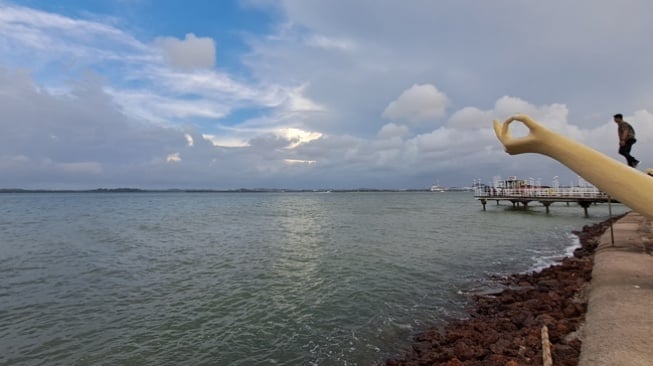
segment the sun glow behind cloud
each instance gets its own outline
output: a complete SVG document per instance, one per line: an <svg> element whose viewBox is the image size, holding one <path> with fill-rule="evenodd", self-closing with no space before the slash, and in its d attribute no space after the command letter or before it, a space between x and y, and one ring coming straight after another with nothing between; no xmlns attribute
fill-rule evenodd
<svg viewBox="0 0 653 366"><path fill-rule="evenodd" d="M321 138L323 134L319 132L314 132L306 131L296 128L284 128L276 131L277 136L281 137L289 141L291 143L285 148L289 149L293 149L299 146Z"/></svg>

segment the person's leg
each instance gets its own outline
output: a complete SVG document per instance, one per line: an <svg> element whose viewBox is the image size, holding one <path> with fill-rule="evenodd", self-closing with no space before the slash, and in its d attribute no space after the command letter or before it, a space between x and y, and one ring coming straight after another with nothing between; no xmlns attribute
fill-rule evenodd
<svg viewBox="0 0 653 366"><path fill-rule="evenodd" d="M636 141L636 139L632 139L627 142L628 148L628 153L631 157L633 161L633 167L635 167L639 164L639 160L637 159L633 156L630 153L631 150Z"/></svg>
<svg viewBox="0 0 653 366"><path fill-rule="evenodd" d="M618 152L621 155L625 157L629 166L630 166L630 161L628 152L626 150L626 145L624 144L625 145L620 145Z"/></svg>
<svg viewBox="0 0 653 366"><path fill-rule="evenodd" d="M634 142L633 140L629 140L625 142L624 146L620 147L619 153L623 155L627 160L627 164L632 167L636 167L639 162L639 161L630 154Z"/></svg>

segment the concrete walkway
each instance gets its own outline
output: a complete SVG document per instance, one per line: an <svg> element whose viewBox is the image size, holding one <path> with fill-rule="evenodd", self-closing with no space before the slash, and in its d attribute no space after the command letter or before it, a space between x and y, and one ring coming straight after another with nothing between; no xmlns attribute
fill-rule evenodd
<svg viewBox="0 0 653 366"><path fill-rule="evenodd" d="M579 366L645 366L653 365L653 223L638 213L631 212L613 224L614 245L610 228L600 237L600 243L595 255L585 325L581 331L582 343Z"/></svg>

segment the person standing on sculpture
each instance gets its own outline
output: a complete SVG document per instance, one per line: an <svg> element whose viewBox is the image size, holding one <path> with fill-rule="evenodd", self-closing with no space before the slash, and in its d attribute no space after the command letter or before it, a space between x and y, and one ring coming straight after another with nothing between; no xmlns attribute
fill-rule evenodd
<svg viewBox="0 0 653 366"><path fill-rule="evenodd" d="M622 114L616 114L613 116L614 122L618 124L619 147L618 153L626 158L628 165L634 168L636 168L639 162L636 158L630 155L631 149L633 144L637 141L635 137L635 132L632 126L627 122L623 120Z"/></svg>

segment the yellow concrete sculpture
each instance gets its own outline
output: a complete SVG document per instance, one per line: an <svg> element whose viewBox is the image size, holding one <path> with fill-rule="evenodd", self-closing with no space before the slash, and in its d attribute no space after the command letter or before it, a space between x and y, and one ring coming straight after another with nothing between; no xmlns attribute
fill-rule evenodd
<svg viewBox="0 0 653 366"><path fill-rule="evenodd" d="M643 215L653 220L653 179L648 175L608 156L546 128L528 116L521 114L510 117L502 123L498 120L494 120L494 130L497 137L504 146L506 152L512 155L527 153L538 153L549 156L565 165L599 189ZM522 122L529 130L529 135L513 139L510 132L510 124L515 121Z"/></svg>

